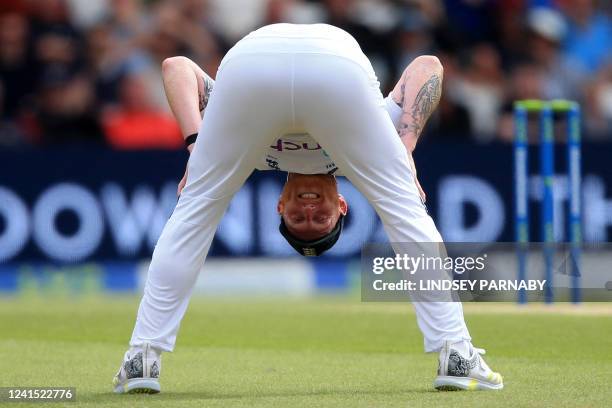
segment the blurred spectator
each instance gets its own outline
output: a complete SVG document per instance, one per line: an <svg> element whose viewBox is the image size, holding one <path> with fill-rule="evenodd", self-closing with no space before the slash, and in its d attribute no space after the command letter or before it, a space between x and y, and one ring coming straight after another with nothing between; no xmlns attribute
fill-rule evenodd
<svg viewBox="0 0 612 408"><path fill-rule="evenodd" d="M4 104L3 117L14 117L17 113L22 98L32 92L35 75L32 62L29 57L28 43L29 37L29 25L25 15L16 13L9 13L0 16L0 82L4 90Z"/></svg>
<svg viewBox="0 0 612 408"><path fill-rule="evenodd" d="M210 8L207 1L199 0L181 0L181 15L183 19L181 36L185 41L185 47L193 60L211 76L215 75L223 55L222 50L230 48L230 45L226 43L219 33L214 31L210 15ZM173 56L167 55L163 58Z"/></svg>
<svg viewBox="0 0 612 408"><path fill-rule="evenodd" d="M0 14L14 13L19 14L24 14L27 12L28 8L27 0L3 0L0 4Z"/></svg>
<svg viewBox="0 0 612 408"><path fill-rule="evenodd" d="M37 108L30 117L28 124L29 129L36 137L37 142L45 146L71 143L97 143L102 142L103 138L97 115L94 109L94 94L89 80L83 73L74 71L62 65L54 65L46 68L41 77L39 90L37 96Z"/></svg>
<svg viewBox="0 0 612 408"><path fill-rule="evenodd" d="M457 81L460 74L457 62L451 55L444 54L440 56L444 71L443 90L441 99L438 107L431 120L432 123L426 129L427 134L431 134L423 138L424 141L428 141L433 143L442 142L469 142L473 133L470 115L467 109L462 105L454 100L449 88Z"/></svg>
<svg viewBox="0 0 612 408"><path fill-rule="evenodd" d="M109 13L106 17L106 21L112 29L114 38L118 41L131 41L135 42L149 30L149 14L145 8L142 0L109 0Z"/></svg>
<svg viewBox="0 0 612 408"><path fill-rule="evenodd" d="M401 20L397 37L398 48L397 51L398 55L397 57L399 65L397 68L400 73L404 68L413 60L420 55L430 54L434 53L434 40L431 33L431 24L424 14L418 11L409 10Z"/></svg>
<svg viewBox="0 0 612 408"><path fill-rule="evenodd" d="M610 1L600 0L171 0L1 0L0 5L0 86L3 90L2 125L4 137L0 144L13 146L18 140L45 144L89 142L102 139L98 122L104 118L106 129L110 118L150 115L167 119L169 112L161 77L161 62L169 56L184 55L192 59L214 78L224 52L246 33L263 25L282 22L334 24L351 33L371 60L385 94L394 84L403 70L416 56L432 53L443 58L446 70L444 97L428 131L437 133L435 140L510 140L512 135L511 107L513 100L527 98L558 98L575 99L583 104L585 137L594 140L612 140L611 101L612 30ZM126 94L137 94L135 82L148 93L146 104L128 103Z"/></svg>
<svg viewBox="0 0 612 408"><path fill-rule="evenodd" d="M508 96L507 100L509 103L516 100L533 99L537 99L542 95L544 87L545 75L544 71L534 63L525 62L516 66L510 73L510 79L507 84L507 88Z"/></svg>
<svg viewBox="0 0 612 408"><path fill-rule="evenodd" d="M99 22L107 11L108 9L108 0L66 0L72 22L80 29L85 29Z"/></svg>
<svg viewBox="0 0 612 408"><path fill-rule="evenodd" d="M327 9L327 23L341 28L353 35L360 45L363 50L367 53L376 52L385 47L385 44L379 42L380 38L378 33L376 33L369 27L358 21L355 15L355 8L356 0L325 0L324 3Z"/></svg>
<svg viewBox="0 0 612 408"><path fill-rule="evenodd" d="M500 109L503 105L504 91L504 80L500 57L496 49L485 43L473 46L469 55L467 64L462 71L462 76L453 81L449 89L450 96L458 103L465 107L469 113L474 137L481 142L492 141L496 135Z"/></svg>
<svg viewBox="0 0 612 408"><path fill-rule="evenodd" d="M602 69L598 74L587 86L585 94L587 95L583 109L586 115L586 127L587 131L586 136L594 140L603 140L612 141L612 63Z"/></svg>
<svg viewBox="0 0 612 408"><path fill-rule="evenodd" d="M501 140L509 143L512 142L514 135L513 110L513 101L529 99L537 99L543 94L545 75L544 71L533 62L524 62L515 66L510 74L510 78L507 84L507 91L505 103L502 110L503 111L498 126L498 135ZM532 142L537 139L538 131L537 133L538 125L534 120L529 122L530 127L528 136Z"/></svg>
<svg viewBox="0 0 612 408"><path fill-rule="evenodd" d="M117 36L116 31L110 23L100 23L89 30L86 40L87 44L87 51L86 58L88 67L94 79L94 84L99 104L102 108L117 103L119 82L123 76L135 73L148 72L153 71L153 62L144 50L135 47L129 41L123 40Z"/></svg>
<svg viewBox="0 0 612 408"><path fill-rule="evenodd" d="M14 147L20 145L24 143L24 137L23 133L19 127L15 125L12 121L8 119L3 114L4 100L4 90L0 82L0 147Z"/></svg>
<svg viewBox="0 0 612 408"><path fill-rule="evenodd" d="M35 63L43 72L47 65L60 64L76 70L82 62L82 35L71 22L69 18L69 13L66 2L62 0L32 0L32 37Z"/></svg>
<svg viewBox="0 0 612 408"><path fill-rule="evenodd" d="M99 104L103 106L114 103L118 100L118 83L121 78L129 69L130 64L129 61L134 57L125 55L131 51L115 41L112 33L112 29L109 24L98 24L91 29L87 34L87 53L86 58L89 69L93 76L95 89Z"/></svg>
<svg viewBox="0 0 612 408"><path fill-rule="evenodd" d="M305 2L293 0L268 0L266 7L264 20L266 24L270 24L286 22L291 23L302 24L317 23L325 20L326 11L322 5L312 2Z"/></svg>
<svg viewBox="0 0 612 408"><path fill-rule="evenodd" d="M201 25L199 20L206 18L202 15L196 17L186 18L184 13L194 9L177 7L177 3L185 5L185 2L165 1L158 1L153 7L151 17L152 27L141 40L142 51L150 63L146 72L141 72L141 77L146 83L150 91L150 98L156 109L170 112L165 96L161 72L161 64L164 59L172 56L183 55L189 56L214 78L221 59L213 36L205 27Z"/></svg>
<svg viewBox="0 0 612 408"><path fill-rule="evenodd" d="M511 67L518 63L524 55L525 45L525 25L523 19L523 0L508 0L500 2L495 21L497 33L497 45L505 68Z"/></svg>
<svg viewBox="0 0 612 408"><path fill-rule="evenodd" d="M385 83L397 79L405 66L398 70L391 72L388 71L392 64L393 47L392 34L392 30L375 30L371 27L366 25L357 18L356 13L357 0L323 0L327 10L327 18L325 22L343 29L351 34L358 42L364 52L368 55L384 86Z"/></svg>
<svg viewBox="0 0 612 408"><path fill-rule="evenodd" d="M527 56L543 71L543 82L538 94L533 96L548 99L581 99L581 86L586 81L587 75L582 65L568 57L561 52L561 44L567 33L567 27L561 14L555 10L539 7L530 10L527 16L528 38Z"/></svg>
<svg viewBox="0 0 612 408"><path fill-rule="evenodd" d="M104 116L103 124L107 142L112 146L119 149L137 149L156 148L175 149L183 146L183 139L178 125L171 115L158 109L151 102L150 93L146 81L142 76L128 75L121 81L120 94L120 103L118 107L107 112Z"/></svg>
<svg viewBox="0 0 612 408"><path fill-rule="evenodd" d="M577 60L591 73L595 73L599 69L605 64L609 63L612 59L612 23L609 16L596 10L595 5L593 0L559 0L561 7L568 17L569 23L569 29L565 44L565 51L568 56Z"/></svg>
<svg viewBox="0 0 612 408"><path fill-rule="evenodd" d="M239 40L240 38L253 29L265 24L265 10L269 0L205 0L210 6L209 12L212 17L210 21L214 24L214 28L231 44Z"/></svg>
<svg viewBox="0 0 612 408"><path fill-rule="evenodd" d="M451 32L453 37L463 46L476 44L486 41L490 41L494 38L496 18L495 9L501 2L494 0L444 0L447 18L447 29Z"/></svg>

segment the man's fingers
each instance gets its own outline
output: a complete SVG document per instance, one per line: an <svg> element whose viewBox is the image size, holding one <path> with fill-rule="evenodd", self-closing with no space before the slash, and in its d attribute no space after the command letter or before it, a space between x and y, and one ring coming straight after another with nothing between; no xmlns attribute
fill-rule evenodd
<svg viewBox="0 0 612 408"><path fill-rule="evenodd" d="M179 183L177 190L177 196L181 196L180 195L186 184L187 178L187 171L186 171L184 176Z"/></svg>
<svg viewBox="0 0 612 408"><path fill-rule="evenodd" d="M177 196L181 196L180 195L184 187L185 183L183 178L179 183L177 189Z"/></svg>

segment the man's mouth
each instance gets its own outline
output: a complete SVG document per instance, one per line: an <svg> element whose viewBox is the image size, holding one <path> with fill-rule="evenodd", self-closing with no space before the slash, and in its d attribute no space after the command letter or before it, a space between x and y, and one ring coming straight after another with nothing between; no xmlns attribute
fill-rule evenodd
<svg viewBox="0 0 612 408"><path fill-rule="evenodd" d="M298 197L302 199L316 199L320 198L320 195L316 193L310 192L306 192L298 194Z"/></svg>

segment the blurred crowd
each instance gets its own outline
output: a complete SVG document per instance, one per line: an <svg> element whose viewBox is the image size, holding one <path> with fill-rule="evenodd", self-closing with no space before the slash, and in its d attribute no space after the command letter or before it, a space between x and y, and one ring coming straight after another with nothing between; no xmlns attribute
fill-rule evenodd
<svg viewBox="0 0 612 408"><path fill-rule="evenodd" d="M585 138L612 143L612 11L608 0L155 0L1 0L0 5L0 146L99 144L122 149L145 148L180 148L183 139L165 101L160 68L165 57L187 55L213 77L224 54L241 36L262 25L279 22L309 23L324 22L338 26L353 34L372 61L385 93L389 91L413 58L424 53L439 56L445 68L444 97L428 128L431 139L464 142L510 141L512 137L512 100L531 98L579 100L583 107Z"/></svg>

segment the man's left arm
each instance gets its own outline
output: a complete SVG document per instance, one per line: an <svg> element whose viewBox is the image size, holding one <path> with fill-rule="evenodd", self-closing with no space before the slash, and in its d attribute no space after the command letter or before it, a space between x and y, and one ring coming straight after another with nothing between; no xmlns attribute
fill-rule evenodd
<svg viewBox="0 0 612 408"><path fill-rule="evenodd" d="M416 167L412 155L427 121L438 105L442 94L443 68L438 58L434 56L419 56L404 71L401 78L390 95L396 105L400 107L402 112L397 126L399 135L408 153L411 169L415 177L416 183L423 201L427 198L416 177Z"/></svg>

